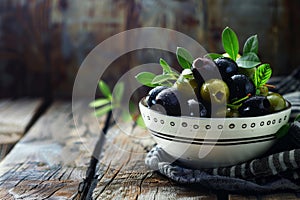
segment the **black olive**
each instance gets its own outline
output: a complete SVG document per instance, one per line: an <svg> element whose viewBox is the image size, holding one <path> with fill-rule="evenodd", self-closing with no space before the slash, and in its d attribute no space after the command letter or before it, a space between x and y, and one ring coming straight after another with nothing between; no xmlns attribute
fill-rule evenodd
<svg viewBox="0 0 300 200"><path fill-rule="evenodd" d="M150 90L147 97L146 96L146 100L148 107L151 107L156 104L156 103L155 99L158 94L163 90L167 88L166 86L158 86Z"/></svg>
<svg viewBox="0 0 300 200"><path fill-rule="evenodd" d="M248 95L248 94L255 95L256 89L255 91L255 87L252 81L245 75L241 74L236 74L238 75L232 75L230 79L229 78L227 83L229 88L230 94L230 98L231 100L238 99L242 98Z"/></svg>
<svg viewBox="0 0 300 200"><path fill-rule="evenodd" d="M236 62L229 58L225 57L221 57L214 60L214 61L220 72L223 79L225 80L238 73L238 64L237 66Z"/></svg>
<svg viewBox="0 0 300 200"><path fill-rule="evenodd" d="M218 68L215 63L211 60L206 58L198 58L193 62L192 69L193 75L199 86L200 86L206 81L210 79L217 78L221 78Z"/></svg>
<svg viewBox="0 0 300 200"><path fill-rule="evenodd" d="M189 99L187 102L187 108L185 109L186 113L185 111L184 115L195 117L207 117L208 112L207 111L207 110L204 105L200 102L195 100L196 99Z"/></svg>
<svg viewBox="0 0 300 200"><path fill-rule="evenodd" d="M156 105L150 108L166 114L172 116L180 116L181 114L181 105L187 104L186 103L186 99L185 101L179 91L175 88L167 88L160 92L156 97L155 102L156 100Z"/></svg>
<svg viewBox="0 0 300 200"><path fill-rule="evenodd" d="M244 101L242 105L240 106L238 110L241 116L248 117L252 117L265 115L270 113L270 108L271 106L269 101L266 97L262 96L253 96Z"/></svg>

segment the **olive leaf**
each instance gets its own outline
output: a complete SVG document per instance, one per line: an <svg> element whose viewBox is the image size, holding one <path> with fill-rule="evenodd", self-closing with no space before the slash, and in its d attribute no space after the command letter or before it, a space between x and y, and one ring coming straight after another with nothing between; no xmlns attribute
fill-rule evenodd
<svg viewBox="0 0 300 200"><path fill-rule="evenodd" d="M164 59L160 58L160 61L159 61L162 68L163 68L163 72L166 73L171 73L172 71L170 66L169 65Z"/></svg>
<svg viewBox="0 0 300 200"><path fill-rule="evenodd" d="M216 58L225 57L221 54L213 53L209 53L207 54L203 57L208 58L209 58L213 60L218 59Z"/></svg>
<svg viewBox="0 0 300 200"><path fill-rule="evenodd" d="M100 80L98 84L100 90L105 97L110 98L112 97L112 94L110 89L106 83L104 81Z"/></svg>
<svg viewBox="0 0 300 200"><path fill-rule="evenodd" d="M103 99L105 98L101 99L98 99L91 102L89 104L90 107L100 107L109 103L110 103L110 100L108 99Z"/></svg>
<svg viewBox="0 0 300 200"><path fill-rule="evenodd" d="M267 83L267 82L270 78L272 74L272 69L271 69L269 64L263 64L258 67L257 68L254 74L253 80L254 78L254 84L257 90L260 86L261 86Z"/></svg>
<svg viewBox="0 0 300 200"><path fill-rule="evenodd" d="M252 53L253 53L257 54L258 52L258 40L257 35L252 35L254 36L249 37L246 41L243 48L243 54Z"/></svg>
<svg viewBox="0 0 300 200"><path fill-rule="evenodd" d="M276 135L277 138L280 138L284 136L288 133L290 126L290 124L288 123L286 124L285 124L277 131L275 135Z"/></svg>
<svg viewBox="0 0 300 200"><path fill-rule="evenodd" d="M141 126L143 128L145 127L141 121L142 120L140 116L141 115L136 112L137 110L135 104L131 101L129 101L129 112L126 112L126 110L122 109L121 101L123 97L124 93L124 83L120 82L116 84L112 94L110 89L106 83L104 81L100 80L98 84L98 86L100 90L106 98L100 98L90 102L89 105L90 107L95 108L94 115L98 117L102 116L106 114L112 110L116 110L120 111L120 116L121 116L123 120L128 120L132 119L131 114L132 113L136 113L135 115L138 120L137 125ZM154 77L156 76L154 73Z"/></svg>
<svg viewBox="0 0 300 200"><path fill-rule="evenodd" d="M237 59L236 63L237 63L239 67L246 68L253 68L260 64L261 64L259 57L254 53L252 52L251 52L244 54L244 55Z"/></svg>
<svg viewBox="0 0 300 200"><path fill-rule="evenodd" d="M194 59L193 57L185 48L181 47L177 47L176 54L177 59L179 64L180 64L183 69L190 69L192 65Z"/></svg>
<svg viewBox="0 0 300 200"><path fill-rule="evenodd" d="M233 30L231 28L227 27L223 30L222 35L222 41L223 47L225 51L230 57L232 59L233 59L235 62L239 51L239 44L237 36Z"/></svg>
<svg viewBox="0 0 300 200"><path fill-rule="evenodd" d="M164 83L169 81L170 80L174 80L178 79L176 78L170 74L160 74L162 75L158 75L152 80L151 84L155 85L156 84L162 85Z"/></svg>
<svg viewBox="0 0 300 200"><path fill-rule="evenodd" d="M99 117L102 116L107 113L113 109L113 107L110 103L109 105L107 105L98 109L95 111L95 115Z"/></svg>
<svg viewBox="0 0 300 200"><path fill-rule="evenodd" d="M119 104L120 103L124 93L124 83L122 82L118 82L120 83L117 83L114 89L114 96L113 94L114 98L114 101Z"/></svg>
<svg viewBox="0 0 300 200"><path fill-rule="evenodd" d="M184 69L181 74L182 77L189 80L189 79L193 79L194 78L193 73L191 69Z"/></svg>
<svg viewBox="0 0 300 200"><path fill-rule="evenodd" d="M138 74L135 77L137 81L143 85L150 87L154 87L158 85L153 84L152 81L156 76L156 74L149 72L142 72Z"/></svg>

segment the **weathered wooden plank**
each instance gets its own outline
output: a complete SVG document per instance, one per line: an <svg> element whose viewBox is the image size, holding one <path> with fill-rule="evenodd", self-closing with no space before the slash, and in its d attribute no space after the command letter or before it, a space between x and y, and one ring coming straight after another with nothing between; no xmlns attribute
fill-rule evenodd
<svg viewBox="0 0 300 200"><path fill-rule="evenodd" d="M121 126L116 126L109 131L107 141L105 145L105 151L101 159L100 169L98 170L99 181L93 193L93 198L98 200L109 199L189 199L216 199L216 196L200 188L194 189L190 187L186 187L175 183L162 176L157 173L150 170L145 166L144 161L146 153L155 143L147 132L143 129L137 127L132 131L118 128Z"/></svg>
<svg viewBox="0 0 300 200"><path fill-rule="evenodd" d="M42 99L20 99L16 100L4 99L0 101L0 160L2 160L9 152L14 145L24 134L31 124L42 107L43 103Z"/></svg>
<svg viewBox="0 0 300 200"><path fill-rule="evenodd" d="M0 160L1 160L9 153L12 148L13 148L14 144L0 144Z"/></svg>
<svg viewBox="0 0 300 200"><path fill-rule="evenodd" d="M19 140L23 135L26 129L42 104L43 101L40 99L20 99L16 100L1 100L0 103L0 144L9 143L13 143Z"/></svg>
<svg viewBox="0 0 300 200"><path fill-rule="evenodd" d="M87 102L75 106L83 114L75 127L70 103L55 102L50 108L34 125L15 147L11 152L0 164L0 199L74 199L78 198L77 191L79 184L85 176L90 156L93 148L98 137L99 123L93 124L90 122L92 117L87 111ZM131 124L117 124L108 131L99 166L97 185L92 194L94 199L181 199L217 199L217 196L210 191L200 188L180 185L147 168L144 163L144 159L147 152L155 143L146 131L137 127L132 130ZM231 195L230 198L237 199L238 195ZM252 197L246 197L240 196L240 198L252 199ZM286 196L282 195L281 198L287 199Z"/></svg>
<svg viewBox="0 0 300 200"><path fill-rule="evenodd" d="M76 197L78 186L84 177L92 149L98 136L99 124L94 124L90 123L92 115L88 111L87 102L75 106L83 114L75 127L73 119L71 103L55 102L50 108L34 125L13 149L9 155L0 163L0 199L70 199ZM86 148L91 146L91 149Z"/></svg>

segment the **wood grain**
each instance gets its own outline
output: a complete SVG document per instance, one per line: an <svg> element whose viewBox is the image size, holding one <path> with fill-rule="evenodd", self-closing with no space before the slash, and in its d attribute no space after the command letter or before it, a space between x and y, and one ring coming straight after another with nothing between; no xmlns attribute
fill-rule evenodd
<svg viewBox="0 0 300 200"><path fill-rule="evenodd" d="M0 164L0 199L70 199L76 197L79 182L83 179L92 149L88 149L87 147L93 148L99 131L99 124L90 124L90 118L93 117L88 111L87 103L83 103L74 107L84 114L79 120L77 127L75 127L72 114L72 108L71 103L55 102L50 108L36 123L29 131L23 139L15 146L11 152Z"/></svg>
<svg viewBox="0 0 300 200"><path fill-rule="evenodd" d="M78 123L76 127L74 124L71 103L59 102L55 102L48 110L32 127L25 136L19 141L11 152L0 164L0 199L80 199L77 191L79 184L85 177L91 154L97 140L99 133L99 123L91 123L92 115L88 112L87 103L82 102L81 104L75 105L75 109L83 114L77 119ZM122 123L120 122L111 127L108 131L98 167L97 174L93 183L95 187L91 187L92 197L97 200L110 199L177 199L185 200L202 199L210 200L218 198L217 194L205 188L195 186L183 185L178 184L159 174L147 168L144 163L146 153L152 148L155 143L146 130L133 126L129 123ZM294 199L295 195L289 193L285 194L276 194L261 196L252 196L228 195L229 199ZM103 126L103 118L100 122L100 127Z"/></svg>
<svg viewBox="0 0 300 200"><path fill-rule="evenodd" d="M33 121L38 114L44 102L40 99L26 99L21 99L16 100L6 99L2 99L0 102L0 161L8 154L11 149L20 138L24 135L26 131L30 126Z"/></svg>
<svg viewBox="0 0 300 200"><path fill-rule="evenodd" d="M145 167L144 161L147 150L151 149L155 143L147 132L143 129L136 127L132 130L126 128L122 129L122 125L117 125L110 130L105 147L105 151L102 157L98 173L98 183L93 193L93 198L98 200L109 199L192 199L216 199L216 196L207 191L202 188L195 188L179 185Z"/></svg>
<svg viewBox="0 0 300 200"><path fill-rule="evenodd" d="M18 141L24 134L26 129L42 104L43 101L40 99L25 99L11 100L7 99L0 101L0 140L2 144L7 143L12 143Z"/></svg>

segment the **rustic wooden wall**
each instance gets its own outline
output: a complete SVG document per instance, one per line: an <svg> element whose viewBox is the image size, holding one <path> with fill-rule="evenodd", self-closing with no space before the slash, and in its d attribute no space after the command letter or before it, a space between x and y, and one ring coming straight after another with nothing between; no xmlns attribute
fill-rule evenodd
<svg viewBox="0 0 300 200"><path fill-rule="evenodd" d="M7 96L21 96L70 97L75 76L82 61L89 52L99 43L112 35L131 28L149 26L167 27L183 32L197 40L209 51L222 52L220 37L222 29L226 26L232 27L238 34L243 42L249 36L256 33L259 35L260 47L260 55L263 61L271 64L276 75L284 75L289 73L300 64L300 40L299 15L300 4L299 0L246 0L242 1L236 0L172 0L168 1L162 0L75 0L1 0L0 5L0 97ZM123 56L114 63L114 72L106 72L106 79L117 80L119 76L136 64L157 59L156 55L139 52L134 52L128 55ZM119 69L116 74L115 66Z"/></svg>

